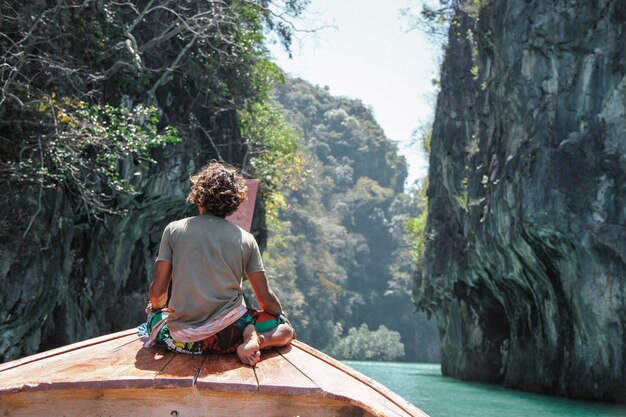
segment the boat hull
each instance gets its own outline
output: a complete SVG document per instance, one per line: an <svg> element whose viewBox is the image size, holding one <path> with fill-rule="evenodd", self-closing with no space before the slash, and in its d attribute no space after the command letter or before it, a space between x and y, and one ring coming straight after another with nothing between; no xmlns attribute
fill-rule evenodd
<svg viewBox="0 0 626 417"><path fill-rule="evenodd" d="M357 417L374 415L356 406L337 400L315 396L297 396L223 392L183 388L147 389L61 390L17 393L3 397L0 407L0 415L29 417L36 416L64 417L71 416L223 416L249 416L278 417L292 416Z"/></svg>
<svg viewBox="0 0 626 417"><path fill-rule="evenodd" d="M79 343L0 365L0 415L7 416L222 416L385 416L395 417L414 416L425 417L425 413L383 386L343 364L301 342L294 341L288 346L263 350L261 360L254 368L241 363L235 355L194 355L176 354L160 348L145 348L133 329Z"/></svg>

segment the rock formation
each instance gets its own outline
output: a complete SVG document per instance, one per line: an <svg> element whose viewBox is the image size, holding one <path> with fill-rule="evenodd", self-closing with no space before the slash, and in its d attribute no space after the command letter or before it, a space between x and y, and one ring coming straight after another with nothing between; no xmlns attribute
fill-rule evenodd
<svg viewBox="0 0 626 417"><path fill-rule="evenodd" d="M279 27L278 37L288 47L291 30L282 24L302 12L299 1L291 2L275 17L260 3L153 0L141 2L0 2L0 318L0 362L135 325L145 320L144 308L161 232L168 222L196 211L184 202L189 184L188 175L212 159L228 162L252 174L255 145L264 138L242 138L240 122L241 112L269 99L268 92L277 73L266 57L263 37ZM256 215L254 231L264 231L263 215ZM257 232L262 247L265 236Z"/></svg>
<svg viewBox="0 0 626 417"><path fill-rule="evenodd" d="M152 153L157 163L147 170L136 166L132 161L128 161L123 170L135 187L138 194L121 206L129 211L124 216L106 216L103 221L89 223L76 215L62 192L54 189L44 193L42 209L35 217L27 241L41 246L25 251L23 242L12 247L3 246L0 252L2 304L0 313L0 362L31 354L80 340L136 326L146 319L143 309L147 301L148 289L163 228L172 220L196 214L195 209L184 202L189 188L189 174L199 169L209 159L201 144L190 140L176 146L169 146ZM14 196L16 205L25 204L28 199L37 199L37 190L23 189L24 196ZM255 229L265 228L261 223L264 216L260 213L255 218ZM233 148L241 148L241 140L233 136L230 143ZM241 154L234 152L231 162L236 163ZM227 122L234 117L233 113L223 119ZM256 209L263 210L259 201ZM224 131L222 137L231 137Z"/></svg>
<svg viewBox="0 0 626 417"><path fill-rule="evenodd" d="M436 314L441 336L444 374L470 380L495 382L528 391L610 401L626 401L626 51L626 3L618 1L536 1L502 0L482 3L462 2L451 24L432 136L430 164L429 209L425 261L417 280L417 304Z"/></svg>

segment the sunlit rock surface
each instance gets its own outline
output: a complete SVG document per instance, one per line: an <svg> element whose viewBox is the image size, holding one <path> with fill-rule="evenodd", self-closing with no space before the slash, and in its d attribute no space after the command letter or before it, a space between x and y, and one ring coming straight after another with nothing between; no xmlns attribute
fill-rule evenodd
<svg viewBox="0 0 626 417"><path fill-rule="evenodd" d="M626 401L626 46L626 1L514 1L489 1L481 8L466 6L452 23L433 130L430 169L428 236L425 264L417 279L417 302L435 311L440 326L444 373L464 379L495 382L526 390L591 399Z"/></svg>

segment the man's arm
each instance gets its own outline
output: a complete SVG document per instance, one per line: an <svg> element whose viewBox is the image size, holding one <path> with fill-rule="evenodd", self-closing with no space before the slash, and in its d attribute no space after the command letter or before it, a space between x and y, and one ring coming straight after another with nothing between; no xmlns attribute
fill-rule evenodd
<svg viewBox="0 0 626 417"><path fill-rule="evenodd" d="M282 314L282 307L278 299L271 289L265 273L264 271L260 271L247 274L247 277L255 294L257 300L261 308L267 313L278 316L278 315Z"/></svg>
<svg viewBox="0 0 626 417"><path fill-rule="evenodd" d="M150 302L153 310L161 309L166 306L170 281L171 279L172 267L171 263L164 261L158 261L155 268L153 280L150 286Z"/></svg>

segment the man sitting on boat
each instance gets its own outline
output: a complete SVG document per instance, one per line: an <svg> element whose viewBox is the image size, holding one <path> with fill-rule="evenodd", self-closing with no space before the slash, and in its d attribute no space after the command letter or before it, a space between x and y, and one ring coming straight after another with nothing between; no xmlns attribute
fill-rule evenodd
<svg viewBox="0 0 626 417"><path fill-rule="evenodd" d="M280 302L270 287L256 240L251 234L226 220L247 198L245 180L235 168L221 163L211 163L191 178L192 186L186 200L198 206L200 215L172 222L165 229L162 236L153 279L150 289L150 301L146 309L148 330L151 334L149 344L157 344L177 352L194 354L235 352L243 363L253 366L260 360L260 350L266 347L287 345L292 339L294 332L283 316ZM244 275L248 278L262 311L246 307L243 299L242 282Z"/></svg>

